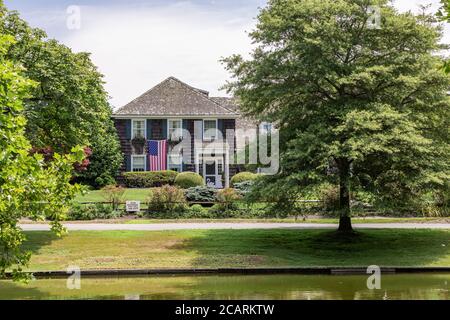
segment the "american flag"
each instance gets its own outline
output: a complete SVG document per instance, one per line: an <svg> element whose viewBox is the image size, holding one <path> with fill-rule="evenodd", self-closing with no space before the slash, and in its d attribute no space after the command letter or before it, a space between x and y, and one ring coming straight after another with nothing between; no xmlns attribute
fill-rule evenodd
<svg viewBox="0 0 450 320"><path fill-rule="evenodd" d="M166 170L167 164L167 140L154 141L152 140L148 142L149 158L150 167L149 170L152 171L159 171Z"/></svg>

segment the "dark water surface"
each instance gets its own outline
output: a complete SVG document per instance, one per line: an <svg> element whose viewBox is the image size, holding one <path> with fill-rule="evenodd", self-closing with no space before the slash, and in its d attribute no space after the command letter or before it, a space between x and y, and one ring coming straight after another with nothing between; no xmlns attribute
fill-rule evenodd
<svg viewBox="0 0 450 320"><path fill-rule="evenodd" d="M160 299L218 299L222 300L235 299L268 299L299 300L332 299L359 300L390 299L394 300L427 299L450 300L449 292L450 274L399 274L395 275L383 275L381 279L381 290L369 290L366 285L368 276L289 275L234 275L202 276L164 276L101 278L85 277L81 279L81 289L68 290L67 285L67 279L36 280L27 285L14 283L10 281L0 281L0 299Z"/></svg>

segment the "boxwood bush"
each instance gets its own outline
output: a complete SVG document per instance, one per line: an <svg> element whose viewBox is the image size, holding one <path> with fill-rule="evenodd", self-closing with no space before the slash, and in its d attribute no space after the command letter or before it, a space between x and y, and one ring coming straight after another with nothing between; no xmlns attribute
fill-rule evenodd
<svg viewBox="0 0 450 320"><path fill-rule="evenodd" d="M173 185L178 174L177 172L168 170L169 171L144 172L128 172L123 174L123 178L125 186L129 188L147 188L160 187L166 185Z"/></svg>
<svg viewBox="0 0 450 320"><path fill-rule="evenodd" d="M192 172L185 172L178 174L175 180L175 185L181 188L186 189L205 185L203 177L196 173Z"/></svg>
<svg viewBox="0 0 450 320"><path fill-rule="evenodd" d="M241 172L232 177L231 182L231 186L234 187L235 185L236 184L249 181L253 181L257 179L259 175L254 173L248 172Z"/></svg>

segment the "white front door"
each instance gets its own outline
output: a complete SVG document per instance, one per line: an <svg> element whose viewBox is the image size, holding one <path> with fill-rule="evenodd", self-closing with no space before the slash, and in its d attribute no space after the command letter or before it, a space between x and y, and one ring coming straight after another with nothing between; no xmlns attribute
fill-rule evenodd
<svg viewBox="0 0 450 320"><path fill-rule="evenodd" d="M222 178L223 164L223 159L216 157L205 157L203 163L203 176L205 180L206 185L215 188L223 188Z"/></svg>

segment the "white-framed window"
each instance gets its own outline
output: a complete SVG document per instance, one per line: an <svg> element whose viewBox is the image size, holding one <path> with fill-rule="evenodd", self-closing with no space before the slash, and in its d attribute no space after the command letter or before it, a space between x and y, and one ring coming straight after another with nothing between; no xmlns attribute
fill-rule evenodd
<svg viewBox="0 0 450 320"><path fill-rule="evenodd" d="M146 134L145 132L146 130L146 120L142 120L134 119L136 120L132 120L132 139L137 138L145 138Z"/></svg>
<svg viewBox="0 0 450 320"><path fill-rule="evenodd" d="M218 134L218 120L216 119L206 119L204 120L203 121L203 139L209 141L214 140L217 138Z"/></svg>
<svg viewBox="0 0 450 320"><path fill-rule="evenodd" d="M180 119L168 119L168 138L173 141L175 141L179 140L183 137L182 124L182 120Z"/></svg>
<svg viewBox="0 0 450 320"><path fill-rule="evenodd" d="M168 158L168 170L174 170L172 171L182 172L182 155L180 154L173 153L169 153Z"/></svg>
<svg viewBox="0 0 450 320"><path fill-rule="evenodd" d="M266 122L262 122L260 125L260 133L263 134L269 134L273 132L274 128L272 123Z"/></svg>
<svg viewBox="0 0 450 320"><path fill-rule="evenodd" d="M131 166L132 172L144 172L146 169L146 156L144 155L133 155L131 159Z"/></svg>

